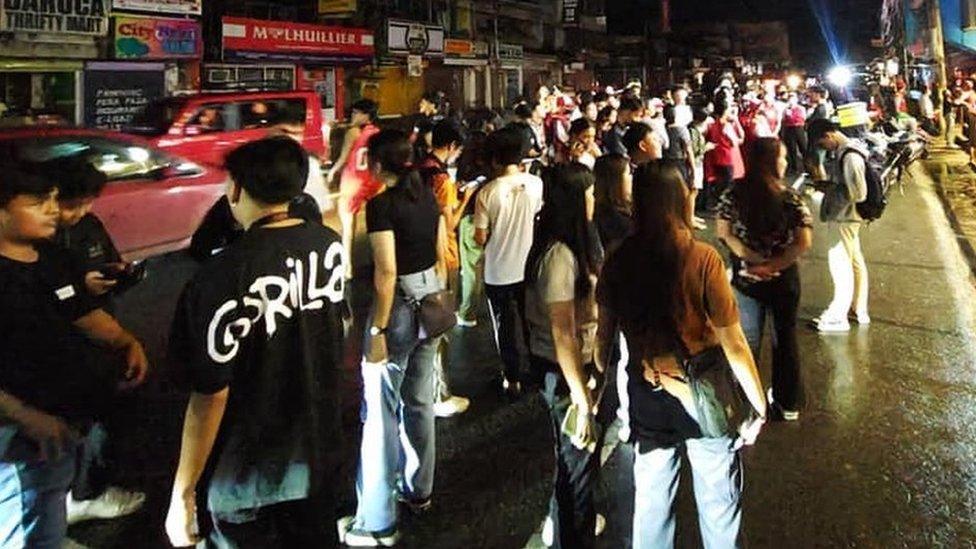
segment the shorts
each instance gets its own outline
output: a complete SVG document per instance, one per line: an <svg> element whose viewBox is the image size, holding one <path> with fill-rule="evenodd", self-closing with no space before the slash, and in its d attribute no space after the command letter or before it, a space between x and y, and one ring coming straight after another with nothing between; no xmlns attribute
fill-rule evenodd
<svg viewBox="0 0 976 549"><path fill-rule="evenodd" d="M357 214L368 201L378 194L381 188L381 184L371 179L366 181L356 178L348 178L344 177L340 183L340 203L339 207L348 213Z"/></svg>

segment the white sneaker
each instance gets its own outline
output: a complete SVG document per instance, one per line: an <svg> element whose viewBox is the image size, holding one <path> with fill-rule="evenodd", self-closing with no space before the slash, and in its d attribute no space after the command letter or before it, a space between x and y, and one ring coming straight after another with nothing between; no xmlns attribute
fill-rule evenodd
<svg viewBox="0 0 976 549"><path fill-rule="evenodd" d="M445 400L433 403L433 408L435 416L439 418L445 418L464 413L468 408L471 402L468 398L457 396L452 396Z"/></svg>
<svg viewBox="0 0 976 549"><path fill-rule="evenodd" d="M146 497L145 493L125 490L115 486L107 488L101 496L93 500L81 501L74 500L71 492L68 493L66 502L67 506L67 523L71 525L81 522L96 519L108 519L121 517L134 513L144 504Z"/></svg>
<svg viewBox="0 0 976 549"><path fill-rule="evenodd" d="M845 333L850 331L850 322L845 318L835 319L826 317L822 317L815 320L817 332L826 333Z"/></svg>
<svg viewBox="0 0 976 549"><path fill-rule="evenodd" d="M548 515L544 521L544 522L541 534L542 543L547 547L552 547L554 540L554 526L551 519Z"/></svg>
<svg viewBox="0 0 976 549"><path fill-rule="evenodd" d="M601 514L597 513L595 519L595 527L594 532L596 537L599 537L605 532L607 524L606 518Z"/></svg>
<svg viewBox="0 0 976 549"><path fill-rule="evenodd" d="M860 325L870 325L871 321L869 314L866 311L864 312L853 313L849 314L849 319L856 321Z"/></svg>
<svg viewBox="0 0 976 549"><path fill-rule="evenodd" d="M554 527L551 519L548 515L543 524L541 535L541 540L546 547L551 547L554 543ZM597 513L595 517L595 522L594 533L596 537L600 537L605 532L607 524L604 515Z"/></svg>
<svg viewBox="0 0 976 549"><path fill-rule="evenodd" d="M350 547L394 547L399 540L400 536L398 529L395 526L385 532L368 532L354 528L355 517L351 516L341 518L337 522L337 527L340 542Z"/></svg>
<svg viewBox="0 0 976 549"><path fill-rule="evenodd" d="M773 396L773 390L771 386L767 391L767 397L769 413L775 417L777 416L784 421L798 421L799 417L799 411L793 410L786 410L774 401Z"/></svg>
<svg viewBox="0 0 976 549"><path fill-rule="evenodd" d="M467 328L472 328L477 326L478 324L477 320L469 320L463 319L460 315L456 314L456 319L458 327Z"/></svg>

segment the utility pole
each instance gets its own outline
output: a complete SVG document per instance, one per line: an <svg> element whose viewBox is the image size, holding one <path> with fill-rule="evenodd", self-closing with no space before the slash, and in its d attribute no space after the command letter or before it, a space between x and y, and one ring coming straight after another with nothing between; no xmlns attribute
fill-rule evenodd
<svg viewBox="0 0 976 549"><path fill-rule="evenodd" d="M935 76L935 88L933 97L937 112L941 111L941 107L947 85L947 74L945 44L941 14L941 0L927 0L930 31L930 47L933 60Z"/></svg>

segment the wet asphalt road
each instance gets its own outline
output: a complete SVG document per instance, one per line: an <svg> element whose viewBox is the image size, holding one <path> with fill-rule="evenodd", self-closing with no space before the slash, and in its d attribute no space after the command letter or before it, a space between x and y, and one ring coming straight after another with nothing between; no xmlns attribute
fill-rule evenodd
<svg viewBox="0 0 976 549"><path fill-rule="evenodd" d="M862 233L871 276L871 326L854 329L850 335L821 336L806 328L799 329L807 405L798 424L768 424L756 447L746 449L743 537L748 547L976 547L976 301L968 272L928 179L919 171L902 196L896 196L883 219ZM553 457L542 399L533 395L509 404L495 390L498 363L485 321L478 328L454 333L451 367L456 393L472 397L472 410L460 417L438 421L438 467L433 510L423 518L404 518L402 548L540 547L537 532L546 511ZM120 302L119 315L147 343L158 370L150 386L119 404L120 482L149 491L147 508L129 518L78 525L69 531L75 540L97 548L165 547L162 523L177 452L185 396L169 381L163 357L170 316L178 293L195 266L186 258L171 256L153 261L152 278ZM609 522L600 547L628 548L632 507L631 451L620 445L602 471L598 503ZM832 296L822 229L818 228L813 252L804 260L801 318L815 317ZM349 469L341 480L347 511L353 506L352 478L357 442L358 373L353 338L344 371ZM700 547L690 481L685 474L679 493L677 547ZM768 348L760 364L764 379L770 378Z"/></svg>

